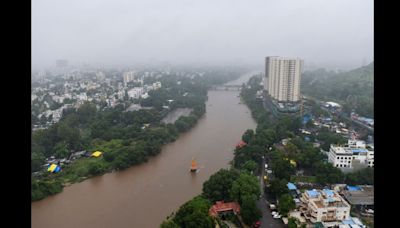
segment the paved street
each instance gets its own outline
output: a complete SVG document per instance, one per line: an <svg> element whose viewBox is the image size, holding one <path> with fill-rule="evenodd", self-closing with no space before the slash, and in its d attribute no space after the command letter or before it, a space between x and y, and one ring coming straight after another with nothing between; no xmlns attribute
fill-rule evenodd
<svg viewBox="0 0 400 228"><path fill-rule="evenodd" d="M271 214L271 211L268 206L269 205L266 199L266 197L264 193L264 184L263 177L265 173L265 168L264 170L265 164L265 158L263 158L261 170L260 182L260 186L262 195L260 199L259 199L257 203L257 207L262 211L261 226L261 228L280 228L284 227L284 225L281 219L274 219Z"/></svg>

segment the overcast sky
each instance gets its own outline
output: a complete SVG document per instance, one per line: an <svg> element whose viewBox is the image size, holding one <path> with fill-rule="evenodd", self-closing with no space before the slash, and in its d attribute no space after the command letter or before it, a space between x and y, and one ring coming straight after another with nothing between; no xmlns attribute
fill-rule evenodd
<svg viewBox="0 0 400 228"><path fill-rule="evenodd" d="M32 64L34 68L54 65L56 59L67 59L71 64L80 63L129 64L163 61L167 61L173 64L234 64L238 63L263 65L265 55L302 57L306 64L313 64L326 67L333 66L360 66L364 59L367 63L373 60L373 0L200 0L196 1L190 0L32 0Z"/></svg>

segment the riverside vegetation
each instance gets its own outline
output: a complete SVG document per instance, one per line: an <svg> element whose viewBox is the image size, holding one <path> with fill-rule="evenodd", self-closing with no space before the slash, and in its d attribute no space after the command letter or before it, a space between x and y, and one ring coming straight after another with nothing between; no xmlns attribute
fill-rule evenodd
<svg viewBox="0 0 400 228"><path fill-rule="evenodd" d="M243 68L233 70L219 70L202 76L188 77L173 75L164 76L157 79L164 86L160 89L149 92L150 98L133 101L145 107L152 107L152 109L133 111L126 111L124 105L118 105L113 108L103 108L89 102L82 105L77 109L70 109L64 112L61 120L47 129L32 132L32 144L31 159L32 173L39 171L40 175L31 176L31 201L39 200L56 193L61 192L64 186L72 183L81 181L92 176L100 175L113 170L122 170L134 165L146 162L149 157L157 155L161 150L162 146L175 140L182 133L193 127L206 111L205 104L207 97L207 91L212 85L221 84L236 79L243 73ZM103 156L96 158L80 158L69 164L65 165L60 173L50 173L42 168L46 157L67 158L71 152L82 150L90 152L98 150L103 152ZM165 124L160 121L170 112L178 108L191 108L192 111L189 116L181 117L173 124ZM172 104L167 100L173 100ZM168 109L162 107L168 105Z"/></svg>

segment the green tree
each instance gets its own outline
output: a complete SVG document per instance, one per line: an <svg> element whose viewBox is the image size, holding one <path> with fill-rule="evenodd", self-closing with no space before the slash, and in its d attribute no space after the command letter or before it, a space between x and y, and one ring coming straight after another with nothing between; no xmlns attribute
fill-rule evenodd
<svg viewBox="0 0 400 228"><path fill-rule="evenodd" d="M258 166L258 164L252 160L250 160L246 161L242 166L242 169L245 170L247 170L249 172L253 172L257 170Z"/></svg>
<svg viewBox="0 0 400 228"><path fill-rule="evenodd" d="M243 134L242 139L244 142L248 143L253 139L254 135L254 131L251 129L247 129L249 130L245 130L247 131Z"/></svg>
<svg viewBox="0 0 400 228"><path fill-rule="evenodd" d="M374 169L370 167L369 167L350 173L346 174L346 178L345 183L351 185L373 185L374 183Z"/></svg>
<svg viewBox="0 0 400 228"><path fill-rule="evenodd" d="M273 157L271 164L271 168L274 172L274 174L277 178L289 180L291 175L292 175L295 173L295 169L288 159L286 159L281 156L278 157L274 159Z"/></svg>
<svg viewBox="0 0 400 228"><path fill-rule="evenodd" d="M211 176L208 180L204 182L203 187L203 194L212 202L214 202L222 200L227 201L225 202L231 201L230 194L230 190L232 187L233 182L239 177L239 173L238 171L234 169L228 170L224 169L220 169L220 170Z"/></svg>
<svg viewBox="0 0 400 228"><path fill-rule="evenodd" d="M214 221L208 214L209 209L211 206L211 202L201 196L197 196L180 207L175 216L173 220L175 223L181 227L188 228L193 228L197 227L206 228L214 228Z"/></svg>
<svg viewBox="0 0 400 228"><path fill-rule="evenodd" d="M69 151L67 147L67 145L65 141L60 141L62 142L57 143L54 148L54 156L57 158L65 158L69 155Z"/></svg>
<svg viewBox="0 0 400 228"><path fill-rule="evenodd" d="M98 175L104 172L105 170L105 168L97 161L93 162L92 162L88 164L88 173L91 175Z"/></svg>
<svg viewBox="0 0 400 228"><path fill-rule="evenodd" d="M323 162L319 162L314 165L315 175L317 179L317 182L324 184L328 184L341 183L344 179L344 175L340 169L336 167L334 167L331 163Z"/></svg>
<svg viewBox="0 0 400 228"><path fill-rule="evenodd" d="M82 124L86 123L91 119L94 117L95 117L97 109L96 110L96 105L92 103L86 102L80 106L77 111L77 113L79 117L80 121Z"/></svg>
<svg viewBox="0 0 400 228"><path fill-rule="evenodd" d="M257 197L254 195L243 195L242 198L241 211L241 215L243 219L243 220L246 224L250 225L257 221L261 216L261 211L256 207Z"/></svg>
<svg viewBox="0 0 400 228"><path fill-rule="evenodd" d="M279 203L278 207L279 213L283 216L287 216L288 212L296 208L295 202L294 202L292 197L288 194L284 194L279 197Z"/></svg>
<svg viewBox="0 0 400 228"><path fill-rule="evenodd" d="M284 179L280 179L276 178L272 180L271 179L270 185L270 189L269 189L278 199L281 195L289 193L288 192L287 184L288 182Z"/></svg>
<svg viewBox="0 0 400 228"><path fill-rule="evenodd" d="M173 220L165 220L160 226L160 228L180 228L180 226L176 224Z"/></svg>
<svg viewBox="0 0 400 228"><path fill-rule="evenodd" d="M34 172L40 170L42 166L44 163L45 157L40 153L32 152L31 157L31 171Z"/></svg>
<svg viewBox="0 0 400 228"><path fill-rule="evenodd" d="M288 228L295 228L299 227L297 226L297 222L298 220L297 219L293 217L289 217L288 222Z"/></svg>
<svg viewBox="0 0 400 228"><path fill-rule="evenodd" d="M252 175L245 173L241 173L238 179L233 182L231 192L231 198L239 202L239 204L242 204L244 195L255 195L257 198L260 194L260 189L258 181L256 177Z"/></svg>

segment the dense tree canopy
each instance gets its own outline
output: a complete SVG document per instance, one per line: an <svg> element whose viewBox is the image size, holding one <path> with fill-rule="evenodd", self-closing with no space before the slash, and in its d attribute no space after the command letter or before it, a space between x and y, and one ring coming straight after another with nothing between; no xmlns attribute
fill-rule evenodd
<svg viewBox="0 0 400 228"><path fill-rule="evenodd" d="M234 200L239 202L241 205L243 202L243 197L246 195L253 195L258 198L260 194L260 189L258 181L256 177L252 175L245 173L241 173L238 179L233 182L231 190L231 196Z"/></svg>
<svg viewBox="0 0 400 228"><path fill-rule="evenodd" d="M280 196L278 200L279 200L279 213L283 216L287 216L287 213L291 210L295 209L296 207L295 203L292 197L288 194L284 194Z"/></svg>
<svg viewBox="0 0 400 228"><path fill-rule="evenodd" d="M337 73L320 69L313 71L306 71L302 76L301 90L305 94L325 101L330 100L336 101L343 104L343 109L349 114L353 109L362 116L371 117L373 118L374 114L374 97L373 93L374 77L374 68L373 63L369 64L369 65L349 71Z"/></svg>
<svg viewBox="0 0 400 228"><path fill-rule="evenodd" d="M230 191L232 187L233 182L239 177L239 173L237 170L233 169L228 170L224 169L220 169L219 171L212 175L210 177L207 181L204 182L203 187L203 194L212 202L223 200L226 202L228 202L232 200L230 196Z"/></svg>
<svg viewBox="0 0 400 228"><path fill-rule="evenodd" d="M211 202L201 196L197 196L180 207L178 211L177 211L173 220L179 227L186 228L197 228L195 227L204 228L214 228L214 221L208 214L209 209L211 206Z"/></svg>

